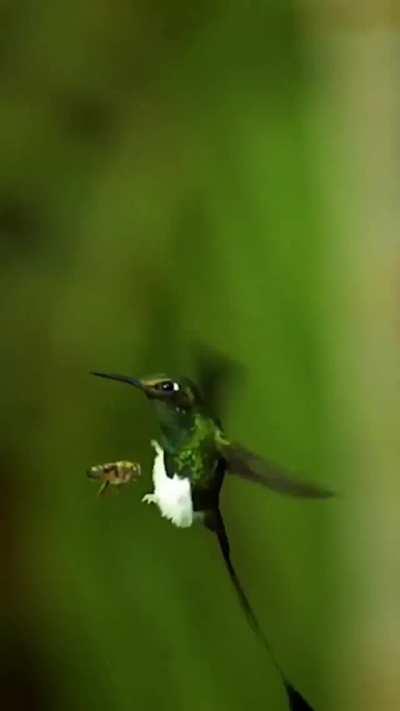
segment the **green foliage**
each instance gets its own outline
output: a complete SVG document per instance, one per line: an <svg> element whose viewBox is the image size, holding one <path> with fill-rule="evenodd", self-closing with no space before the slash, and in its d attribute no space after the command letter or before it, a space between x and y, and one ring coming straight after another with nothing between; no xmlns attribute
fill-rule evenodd
<svg viewBox="0 0 400 711"><path fill-rule="evenodd" d="M193 344L199 341L223 351L246 367L246 378L230 396L225 419L226 434L324 484L335 480L335 464L330 461L332 432L324 425L327 408L323 275L323 232L318 185L319 148L314 131L318 75L305 46L299 19L291 3L194 3L56 2L27 2L2 4L8 28L2 40L2 169L0 179L0 231L2 326L2 468L5 517L3 544L10 591L3 626L8 639L23 639L39 709L125 711L133 709L235 711L245 708L284 709L285 700L272 665L246 626L212 537L199 530L177 531L139 500L148 489L154 419L142 398L128 388L103 387L87 373L94 368L138 374L154 371L194 372ZM334 614L335 567L326 562L330 554L332 516L327 505L288 501L233 480L225 487L223 507L232 539L233 555L248 593L283 665L304 693L323 710L326 650L330 643L328 624ZM119 496L97 498L84 473L92 464L122 459L142 462L145 481L123 489ZM19 682L10 691L10 699L27 703ZM17 665L10 651L5 664Z"/></svg>

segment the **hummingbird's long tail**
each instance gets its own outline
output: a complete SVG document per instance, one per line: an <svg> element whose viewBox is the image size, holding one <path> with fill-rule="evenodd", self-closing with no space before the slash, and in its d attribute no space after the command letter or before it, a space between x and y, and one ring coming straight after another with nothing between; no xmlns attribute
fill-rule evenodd
<svg viewBox="0 0 400 711"><path fill-rule="evenodd" d="M231 559L230 549L230 545L228 537L221 512L217 510L207 512L204 521L207 528L216 534L221 552L229 575L237 594L241 606L252 629L261 641L268 652L279 675L282 680L288 699L289 707L291 711L315 711L309 704L288 680L282 669L277 661L269 641L262 629L239 579Z"/></svg>

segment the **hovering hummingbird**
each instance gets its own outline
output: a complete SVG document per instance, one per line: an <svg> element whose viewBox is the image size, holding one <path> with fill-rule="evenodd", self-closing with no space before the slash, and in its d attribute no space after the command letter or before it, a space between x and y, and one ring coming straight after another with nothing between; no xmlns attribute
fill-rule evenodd
<svg viewBox="0 0 400 711"><path fill-rule="evenodd" d="M290 709L294 711L312 711L312 708L290 682L275 659L269 643L260 626L232 563L229 540L220 508L220 494L222 485L226 476L237 475L249 481L263 485L278 493L314 499L325 499L333 496L333 492L314 484L296 480L277 466L227 438L215 413L196 385L186 377L173 378L165 375L137 378L95 371L93 375L126 383L142 391L152 403L161 431L160 442L151 442L156 452L153 468L153 493L144 496L143 501L157 505L162 515L178 527L190 527L196 519L216 535L226 567L248 621L269 652L286 690ZM209 380L215 391L215 377Z"/></svg>

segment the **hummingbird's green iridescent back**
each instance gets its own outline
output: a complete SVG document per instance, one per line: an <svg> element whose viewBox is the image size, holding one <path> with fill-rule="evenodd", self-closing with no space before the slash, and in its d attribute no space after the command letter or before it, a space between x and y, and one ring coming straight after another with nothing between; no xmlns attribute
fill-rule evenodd
<svg viewBox="0 0 400 711"><path fill-rule="evenodd" d="M216 434L219 429L211 417L201 413L195 413L192 424L185 432L185 437L179 436L179 443L163 436L163 443L168 456L168 461L173 467L173 472L180 476L189 478L193 489L206 489L213 488L218 484L219 478L217 470L220 456L216 446Z"/></svg>

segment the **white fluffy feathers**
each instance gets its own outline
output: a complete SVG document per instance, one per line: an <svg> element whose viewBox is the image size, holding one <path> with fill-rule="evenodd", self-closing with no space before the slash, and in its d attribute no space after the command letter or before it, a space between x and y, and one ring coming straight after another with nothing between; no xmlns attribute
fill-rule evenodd
<svg viewBox="0 0 400 711"><path fill-rule="evenodd" d="M178 527L186 528L192 525L194 518L190 480L187 478L182 478L175 474L172 478L168 476L165 469L164 456L164 451L154 439L151 443L155 450L156 454L153 466L153 481L154 489L153 493L145 495L142 500L143 502L156 504L161 512L161 515L169 520Z"/></svg>

